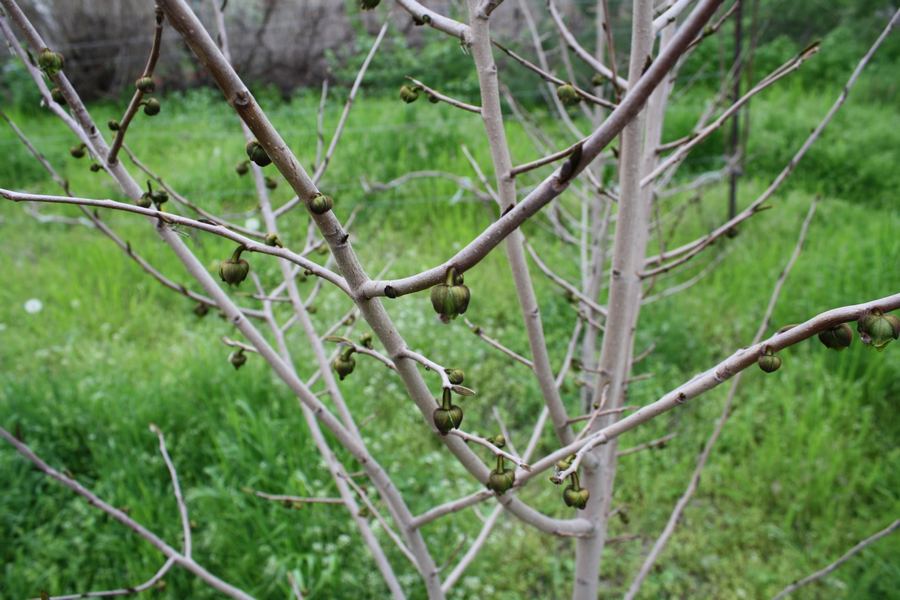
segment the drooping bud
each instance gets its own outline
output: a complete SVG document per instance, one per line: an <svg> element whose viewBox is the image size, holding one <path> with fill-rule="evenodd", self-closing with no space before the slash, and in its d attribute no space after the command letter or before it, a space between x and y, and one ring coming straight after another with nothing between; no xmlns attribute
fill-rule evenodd
<svg viewBox="0 0 900 600"><path fill-rule="evenodd" d="M201 318L207 315L209 311L209 307L205 302L200 302L194 307L193 311L196 316Z"/></svg>
<svg viewBox="0 0 900 600"><path fill-rule="evenodd" d="M819 341L828 348L840 351L850 346L853 338L853 333L851 327L846 323L843 323L833 328L824 331L818 334Z"/></svg>
<svg viewBox="0 0 900 600"><path fill-rule="evenodd" d="M283 244L279 236L275 233L267 233L264 239L266 245L276 247L282 248Z"/></svg>
<svg viewBox="0 0 900 600"><path fill-rule="evenodd" d="M564 503L568 506L578 509L584 509L586 506L590 496L589 490L578 487L574 484L571 484L564 489L563 496Z"/></svg>
<svg viewBox="0 0 900 600"><path fill-rule="evenodd" d="M153 192L144 192L141 196L136 202L139 207L146 208L151 208L153 201Z"/></svg>
<svg viewBox="0 0 900 600"><path fill-rule="evenodd" d="M247 362L247 358L242 347L237 350L229 355L229 361L237 371L239 369Z"/></svg>
<svg viewBox="0 0 900 600"><path fill-rule="evenodd" d="M581 97L571 84L563 84L557 88L556 92L558 98L564 106L572 106L579 103L581 101Z"/></svg>
<svg viewBox="0 0 900 600"><path fill-rule="evenodd" d="M782 363L780 358L767 349L765 352L758 357L758 365L760 369L767 373L771 373L778 370Z"/></svg>
<svg viewBox="0 0 900 600"><path fill-rule="evenodd" d="M891 316L889 317L885 316L882 311L876 308L872 310L859 319L857 327L861 339L865 344L870 345L880 352L893 340L898 338L895 317Z"/></svg>
<svg viewBox="0 0 900 600"><path fill-rule="evenodd" d="M434 94L428 94L428 101L433 104L436 104L440 102L440 99Z"/></svg>
<svg viewBox="0 0 900 600"><path fill-rule="evenodd" d="M433 421L435 426L442 435L446 435L451 430L459 427L463 419L463 412L460 407L452 404L451 397L451 393L449 389L444 389L441 406L433 411Z"/></svg>
<svg viewBox="0 0 900 600"><path fill-rule="evenodd" d="M325 214L333 208L333 201L329 196L319 193L308 201L309 210L315 214L320 215Z"/></svg>
<svg viewBox="0 0 900 600"><path fill-rule="evenodd" d="M38 66L48 77L52 77L58 73L64 66L64 59L61 54L53 51L48 48L43 48L38 56Z"/></svg>
<svg viewBox="0 0 900 600"><path fill-rule="evenodd" d="M470 291L463 283L462 275L457 273L455 268L450 268L448 272L445 282L432 287L430 295L433 309L446 321L464 313L467 309L470 298Z"/></svg>
<svg viewBox="0 0 900 600"><path fill-rule="evenodd" d="M342 380L353 371L356 365L355 360L350 353L341 354L333 360L332 365L340 380Z"/></svg>
<svg viewBox="0 0 900 600"><path fill-rule="evenodd" d="M167 192L164 190L158 190L153 192L151 198L152 200L158 207L168 201L169 197Z"/></svg>
<svg viewBox="0 0 900 600"><path fill-rule="evenodd" d="M148 116L154 116L158 114L161 110L161 104L158 99L154 98L149 98L144 104L143 108L143 112Z"/></svg>
<svg viewBox="0 0 900 600"><path fill-rule="evenodd" d="M591 83L594 87L600 87L606 82L606 78L602 75L597 73L592 76Z"/></svg>
<svg viewBox="0 0 900 600"><path fill-rule="evenodd" d="M515 482L515 472L511 469L504 469L501 464L501 469L496 469L491 471L485 486L499 495L503 494L514 486ZM499 460L502 462L503 458L499 456Z"/></svg>
<svg viewBox="0 0 900 600"><path fill-rule="evenodd" d="M445 373L446 373L450 382L455 385L461 385L464 381L464 372L460 369L445 369Z"/></svg>
<svg viewBox="0 0 900 600"><path fill-rule="evenodd" d="M152 93L155 89L155 83L152 77L146 76L140 78L136 80L135 85L136 89L144 93Z"/></svg>
<svg viewBox="0 0 900 600"><path fill-rule="evenodd" d="M271 164L271 160L265 150L259 142L253 139L252 141L248 142L245 148L248 157L261 168Z"/></svg>
<svg viewBox="0 0 900 600"><path fill-rule="evenodd" d="M117 120L113 119L110 119L107 124L109 129L112 131L118 131L120 128L120 124Z"/></svg>
<svg viewBox="0 0 900 600"><path fill-rule="evenodd" d="M241 161L236 164L235 169L236 173L240 176L246 175L249 171L249 165L248 161Z"/></svg>
<svg viewBox="0 0 900 600"><path fill-rule="evenodd" d="M221 280L230 285L238 285L249 275L250 265L246 260L239 258L244 249L243 245L238 247L229 259L220 262L219 273Z"/></svg>
<svg viewBox="0 0 900 600"><path fill-rule="evenodd" d="M60 88L55 87L50 90L50 94L53 101L60 105L66 105L66 100Z"/></svg>
<svg viewBox="0 0 900 600"><path fill-rule="evenodd" d="M414 102L418 99L419 95L418 88L404 84L400 89L400 97L404 102L408 104Z"/></svg>
<svg viewBox="0 0 900 600"><path fill-rule="evenodd" d="M70 148L70 155L75 158L79 159L84 157L86 153L86 147L84 143L80 144L81 145L74 146Z"/></svg>
<svg viewBox="0 0 900 600"><path fill-rule="evenodd" d="M358 4L360 9L366 11L375 9L380 3L380 0L358 0Z"/></svg>
<svg viewBox="0 0 900 600"><path fill-rule="evenodd" d="M277 188L278 184L276 180L272 178L267 176L264 180L265 184L265 187L270 190L273 190Z"/></svg>
<svg viewBox="0 0 900 600"><path fill-rule="evenodd" d="M101 164L96 163L92 163L89 168L91 172L99 172L102 168Z"/></svg>

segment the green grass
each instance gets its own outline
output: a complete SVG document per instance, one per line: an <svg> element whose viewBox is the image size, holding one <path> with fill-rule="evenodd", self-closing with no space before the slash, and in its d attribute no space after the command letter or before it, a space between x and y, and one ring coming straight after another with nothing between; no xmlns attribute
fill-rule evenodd
<svg viewBox="0 0 900 600"><path fill-rule="evenodd" d="M36 224L18 206L0 205L0 365L0 424L19 433L49 464L62 468L174 544L180 536L176 507L149 422L165 431L190 507L197 559L212 571L260 598L288 598L286 572L294 572L313 598L383 597L387 592L343 509L326 505L294 510L253 498L242 487L305 495L336 495L291 395L256 356L235 373L218 339L235 331L213 314L198 320L189 301L158 286L99 234L86 228ZM683 521L644 587L642 597L763 598L836 557L897 516L900 466L896 346L878 354L857 343L838 355L812 341L783 352L784 366L775 376L752 370L744 379L735 409ZM841 159L863 167L836 174L822 150L799 165L798 183L769 202L773 207L743 225L721 267L687 292L645 307L636 346L657 342L657 350L638 369L656 376L632 386L630 403L645 404L750 341L814 193L824 193L803 253L785 287L771 327L802 320L825 309L889 294L900 288L900 217L881 183L864 174L868 157L848 130ZM489 160L477 117L422 103L404 108L395 100L366 99L355 106L346 135L322 186L336 197L338 217L363 204L352 242L371 273L407 274L439 262L488 224L493 216L468 195L456 199L452 183L426 180L375 196L362 193L359 178L380 182L425 167L474 177L459 147L465 143L484 166ZM1 597L15 598L117 587L143 581L163 562L150 546L42 475L8 448L0 450L0 509ZM643 538L610 546L604 558L604 597L620 597L681 493L724 399L724 386L622 438L623 448L674 431L679 435L664 449L622 458L614 505L627 507L628 522L613 520L610 535L641 534ZM128 143L178 190L210 209L238 214L254 208L252 183L232 172L244 146L235 119L214 94L166 98L159 118L137 120ZM478 488L427 430L396 378L372 360L357 359L358 369L341 385L373 453L394 478L415 513ZM386 304L410 344L448 365L462 367L479 396L464 401L468 428L493 434L490 406L497 405L521 447L540 408L540 393L523 368L486 348L458 322L443 327L435 320L425 293ZM574 542L548 538L504 516L453 598L567 598L573 569ZM468 317L523 354L528 348L502 250L465 275L474 295ZM900 537L883 539L823 582L795 595L799 598L887 598L898 594ZM81 196L121 198L107 179L67 156L71 138L51 116L13 115ZM785 113L776 107L801 93L790 90L754 103L756 132L780 156L792 153L804 124L778 134L798 113L812 122L831 100L813 98ZM315 97L265 108L305 164L315 157ZM424 531L438 564L459 559L458 546L476 536L482 522L469 510L428 525ZM186 274L146 224L128 215L107 215L126 240L177 282L189 283ZM575 317L559 290L535 275L553 364L560 362ZM0 180L5 187L55 193L53 185L9 134L3 134ZM725 190L715 188L689 209L679 240L691 239L722 218ZM575 281L577 267L565 249L535 223L525 230L558 271ZM156 598L212 598L217 596L187 573L172 571ZM550 515L568 516L557 489L544 479L527 488L522 496ZM192 233L188 242L210 269L232 249L228 243ZM780 166L755 163L741 187L741 204L751 202ZM327 290L317 303L316 321L324 328L349 307L347 299ZM406 588L415 598L424 595L413 570L383 534L379 535ZM302 333L292 331L288 339L302 374L314 370ZM289 245L302 243L308 217L298 212L287 219L283 236ZM519 126L508 124L516 161L537 157ZM249 256L254 269L269 286L278 279L276 264L263 256ZM714 249L657 286L669 286L697 272L718 250ZM852 115L897 118L895 109L850 103ZM679 103L672 111L672 136L696 107ZM863 118L858 135L864 140L885 128ZM883 143L878 160L896 162L896 144ZM94 106L99 123L116 115L116 106ZM27 315L22 306L31 297L43 301L43 311ZM568 385L565 399L574 415L579 391ZM714 156L712 140L690 168L703 169L703 156ZM276 205L291 197L283 183L275 193ZM830 174L821 186L810 184L811 173ZM537 453L556 447L547 433ZM339 114L335 108L326 115L332 128Z"/></svg>

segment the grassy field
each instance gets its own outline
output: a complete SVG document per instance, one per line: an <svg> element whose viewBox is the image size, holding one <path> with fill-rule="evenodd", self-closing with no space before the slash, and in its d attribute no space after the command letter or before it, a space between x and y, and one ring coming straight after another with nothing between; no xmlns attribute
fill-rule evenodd
<svg viewBox="0 0 900 600"><path fill-rule="evenodd" d="M288 598L287 572L295 573L312 598L382 598L386 591L355 530L338 507L324 505L292 510L251 497L242 488L303 495L336 495L293 398L255 356L236 373L218 339L234 330L213 314L198 320L189 301L160 287L98 233L85 227L36 223L17 206L0 204L0 424L17 432L53 466L64 467L96 492L175 544L180 534L175 502L149 423L157 423L166 434L194 522L195 557L210 570L261 598ZM643 598L761 598L819 567L897 517L900 501L898 346L878 354L858 343L838 355L811 341L783 353L784 367L775 375L747 372L734 411L680 527L643 588ZM655 375L631 388L631 403L644 404L750 341L813 195L823 194L806 246L783 291L772 330L832 307L882 296L900 290L900 213L896 210L897 108L853 101L769 209L742 226L740 235L659 284L666 287L688 278L726 248L723 265L687 292L649 305L641 314L638 349L656 341L657 349L638 369ZM407 274L442 260L491 221L488 211L445 181L421 181L385 194L364 194L358 180L382 181L426 166L474 177L459 148L464 144L489 165L477 118L423 102L406 108L394 100L366 99L357 106L322 188L336 197L339 218L362 204L353 242L371 273ZM39 473L8 447L0 450L0 597L16 598L118 587L143 581L163 562L153 548ZM611 536L641 535L608 547L604 562L604 597L619 598L682 491L725 396L724 386L622 438L623 448L675 431L667 448L622 458L614 505L627 507L627 518L611 522ZM215 210L238 215L255 208L251 182L234 175L233 164L243 156L240 130L227 108L209 93L167 98L159 118L138 120L128 138L135 152L182 193ZM414 512L478 488L426 429L396 379L376 363L359 359L357 371L340 385L360 421L373 416L362 431L373 452L394 478ZM458 322L443 327L434 318L425 293L387 303L388 309L413 347L465 371L478 396L465 401L467 426L492 433L490 406L497 405L521 445L540 409L540 394L521 366L491 351ZM547 538L505 516L452 596L456 598L561 598L569 596L575 544ZM755 199L838 92L811 94L789 87L755 101L751 167L740 188L742 205ZM900 536L884 539L796 598L898 598ZM518 352L528 349L502 251L465 275L474 296L468 317ZM73 138L51 116L12 113L80 196L121 197L105 177L67 155ZM302 96L291 103L265 106L293 149L309 164L314 155L315 98ZM428 525L425 533L438 563L454 563L482 525L471 509ZM58 191L8 132L1 134L0 186L44 192ZM188 278L147 224L126 215L107 215L126 240L178 282ZM558 365L575 316L557 287L536 278L551 355ZM690 239L723 218L725 190L713 189L691 208L678 239ZM175 570L150 597L175 599L217 597L190 575ZM576 280L570 252L533 223L525 230L558 272ZM566 516L557 488L544 480L527 487L522 496L551 515ZM190 233L190 245L211 268L232 249L218 239ZM348 300L327 291L317 303L316 321L324 328L349 307ZM382 536L385 548L413 598L424 594L404 557ZM698 107L685 101L673 106L667 140L687 128ZM687 166L696 173L722 164L714 139ZM286 223L286 244L302 244L307 217L297 212ZM516 160L537 157L520 128L509 124ZM301 333L289 336L302 373L313 371ZM262 256L248 257L265 282L277 281L277 265ZM116 115L113 106L96 105L99 123ZM35 315L23 310L29 298L44 304ZM566 399L574 413L578 390L568 385ZM275 193L276 205L291 196L283 183ZM554 449L554 441L545 434L538 454Z"/></svg>

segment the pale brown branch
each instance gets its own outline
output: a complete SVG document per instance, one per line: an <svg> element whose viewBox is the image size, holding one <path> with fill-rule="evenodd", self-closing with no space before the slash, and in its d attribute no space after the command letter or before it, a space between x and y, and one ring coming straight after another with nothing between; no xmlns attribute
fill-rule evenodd
<svg viewBox="0 0 900 600"><path fill-rule="evenodd" d="M827 576L856 554L875 542L900 528L900 519L894 521L887 527L861 541L855 545L842 556L822 569L800 580L796 581L783 589L777 595L773 597L773 600L780 600L802 587Z"/></svg>

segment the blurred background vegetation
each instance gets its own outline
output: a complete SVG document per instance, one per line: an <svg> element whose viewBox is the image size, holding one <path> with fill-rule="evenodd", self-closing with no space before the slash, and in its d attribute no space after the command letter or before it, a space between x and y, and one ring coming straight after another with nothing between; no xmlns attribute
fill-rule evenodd
<svg viewBox="0 0 900 600"><path fill-rule="evenodd" d="M302 495L336 495L291 395L254 356L236 373L218 339L234 330L213 314L198 320L189 301L158 286L96 231L76 226L36 223L17 206L0 205L0 421L54 464L174 543L180 530L167 476L148 423L162 427L182 480L195 528L195 556L211 570L261 598L287 598L287 571L295 574L313 598L382 598L386 591L342 508L324 505L292 510L254 498L244 488ZM879 354L857 343L838 355L812 341L787 351L778 374L747 373L729 422L680 527L643 589L643 597L762 598L828 562L897 516L900 502L898 346ZM385 181L416 169L434 168L476 179L459 148L465 143L485 169L490 162L478 117L426 102L403 106L395 93L407 74L477 104L477 90L470 60L454 42L383 9L360 17L352 3L231 0L227 8L237 63L275 124L305 165L314 160L316 114L322 77L332 81L325 134L332 132L351 81L383 18L395 23L373 64L322 188L335 196L340 219L361 206L353 241L371 273L406 274L440 262L494 219L492 213L446 180L419 180L386 193L365 192L360 180ZM882 296L900 290L898 59L900 40L895 33L883 46L831 126L764 212L741 227L741 234L658 285L672 285L697 273L720 252L729 253L720 267L687 292L646 306L636 347L658 346L638 370L655 376L632 387L630 403L644 404L750 341L812 197L822 197L803 255L786 283L772 329L832 307ZM745 10L745 28L758 31L751 78L757 80L817 38L822 51L787 80L753 99L740 204L747 204L772 180L839 94L850 71L886 22L892 5L879 1L759 0L756 12ZM0 452L0 597L13 598L121 587L147 578L163 561L150 547L3 448ZM176 189L211 210L254 219L253 183L233 173L244 146L236 119L170 31L159 71L164 111L151 122L140 116L128 134L131 148ZM720 389L622 438L624 448L676 431L667 448L622 458L614 505L626 508L610 529L624 541L608 546L604 560L604 597L619 597L681 494L725 397ZM85 91L97 122L118 118L145 56L152 3L36 1L25 3L66 61L76 87ZM362 433L416 512L478 487L429 434L394 376L363 359L341 387L359 420L372 416ZM540 408L540 394L521 367L488 349L458 321L444 327L435 320L424 293L386 304L412 346L464 371L479 396L465 401L466 422L477 431L493 433L490 405L497 405L521 446ZM458 598L563 598L569 596L574 544L542 536L505 516L453 595ZM75 138L44 109L20 64L3 59L0 104L81 196L121 198L113 183L67 153ZM886 538L797 598L900 598L900 538ZM666 122L665 141L687 134L712 95L732 52L729 25L684 64ZM528 348L502 252L465 275L474 295L468 317L520 353ZM59 190L8 129L0 132L0 186L57 194ZM439 563L454 564L482 524L471 509L431 524L425 532ZM189 278L146 224L125 215L107 215L126 240L178 282ZM575 316L560 290L536 277L552 357L561 361ZM529 73L501 60L501 77L563 146L568 140L545 109L545 86ZM724 220L726 189L712 186L691 203L677 241L689 239ZM559 273L578 278L568 250L536 221L524 231ZM724 166L724 137L716 135L695 150L681 172L682 179ZM177 570L148 595L159 598L213 598L216 594ZM513 0L497 12L499 42L532 57ZM569 515L552 484L535 482L522 495L550 515ZM193 248L212 270L231 248L218 239L186 232ZM316 320L324 329L349 307L347 300L327 290L317 302ZM577 33L589 44L592 1L563 4ZM517 122L508 122L514 159L521 163L539 156ZM423 596L413 571L385 538L384 545L413 598ZM308 217L295 211L284 224L287 245L303 244ZM611 1L618 49L627 48L629 24L618 1ZM248 259L267 284L278 280L277 265L260 255ZM301 372L313 372L301 333L289 337ZM563 390L574 414L579 392L573 379ZM283 180L275 194L276 205L291 196ZM30 298L43 303L36 314L23 309ZM457 12L458 2L428 4ZM545 434L539 454L556 447Z"/></svg>

